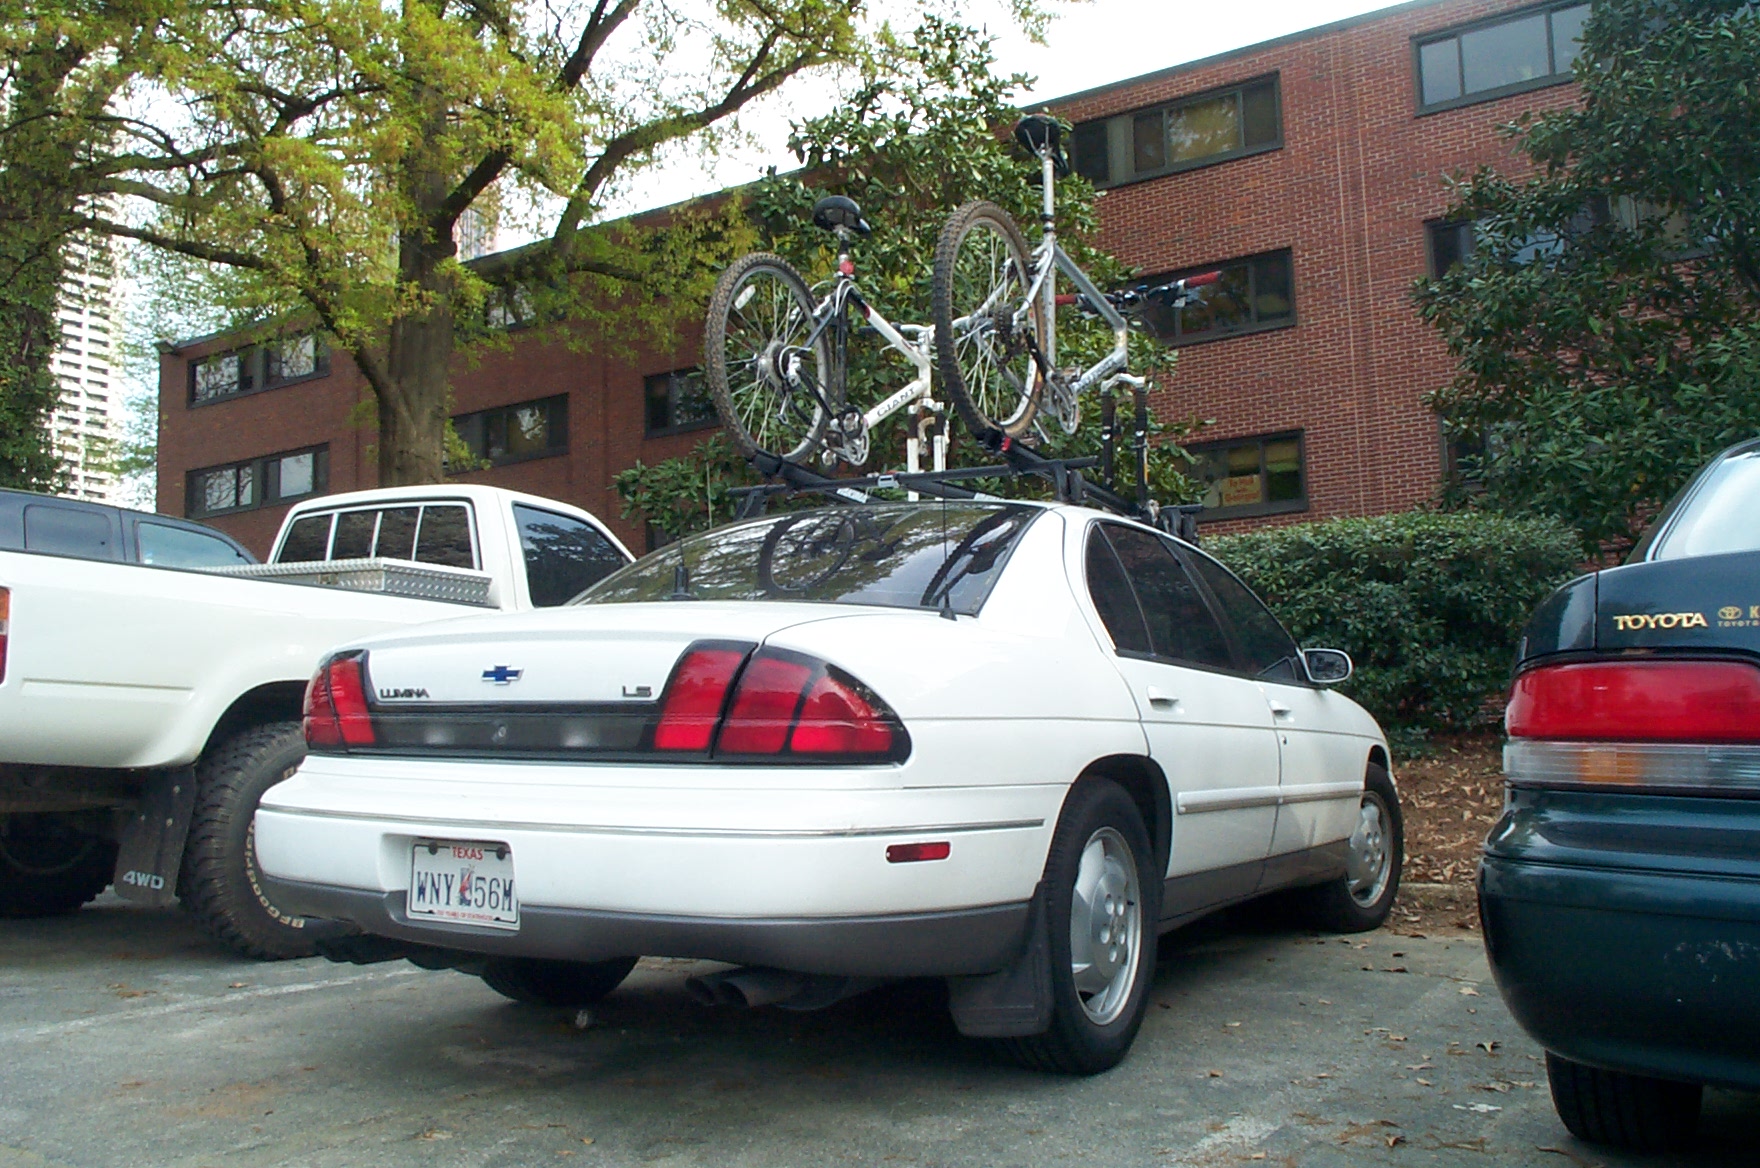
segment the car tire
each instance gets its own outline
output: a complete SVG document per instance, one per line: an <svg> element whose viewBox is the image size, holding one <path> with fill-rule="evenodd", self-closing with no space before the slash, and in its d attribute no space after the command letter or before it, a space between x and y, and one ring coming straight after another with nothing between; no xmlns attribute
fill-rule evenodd
<svg viewBox="0 0 1760 1168"><path fill-rule="evenodd" d="M1346 875L1330 882L1296 891L1295 906L1307 925L1320 930L1341 933L1373 931L1385 922L1397 897L1403 863L1403 817L1396 791L1386 768L1372 761L1367 768L1358 824L1349 841L1350 869Z"/></svg>
<svg viewBox="0 0 1760 1168"><path fill-rule="evenodd" d="M0 918L45 917L72 913L103 891L112 881L117 849L114 842L78 829L61 816L45 814L0 815Z"/></svg>
<svg viewBox="0 0 1760 1168"><path fill-rule="evenodd" d="M1571 1134L1587 1142L1649 1152L1679 1148L1690 1140L1697 1128L1703 1095L1702 1086L1600 1069L1572 1061L1547 1051L1546 1066L1555 1110Z"/></svg>
<svg viewBox="0 0 1760 1168"><path fill-rule="evenodd" d="M254 845L254 815L261 798L270 787L293 775L306 753L300 722L275 722L246 729L209 748L196 765L196 801L178 884L179 899L205 931L237 952L261 960L280 960L310 956L317 952L304 917L278 909L262 890Z"/></svg>
<svg viewBox="0 0 1760 1168"><path fill-rule="evenodd" d="M627 957L587 963L528 958L497 958L489 961L481 974L484 984L503 996L519 1003L558 1007L590 1006L610 994L627 978L639 958Z"/></svg>
<svg viewBox="0 0 1760 1168"><path fill-rule="evenodd" d="M1045 869L1047 946L1050 958L1051 1022L1041 1035L1004 1040L1011 1055L1030 1069L1087 1076L1112 1068L1126 1056L1141 1025L1155 968L1161 880L1153 865L1154 852L1139 809L1127 793L1110 779L1087 779L1072 787L1053 838Z"/></svg>

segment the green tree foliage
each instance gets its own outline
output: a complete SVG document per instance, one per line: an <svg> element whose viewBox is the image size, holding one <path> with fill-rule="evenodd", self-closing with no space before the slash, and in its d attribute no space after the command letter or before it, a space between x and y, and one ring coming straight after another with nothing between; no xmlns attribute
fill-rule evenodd
<svg viewBox="0 0 1760 1168"><path fill-rule="evenodd" d="M116 214L93 209L82 225L179 253L211 266L215 290L243 315L266 321L315 319L333 344L350 354L370 388L378 429L379 479L386 484L437 481L441 475L450 370L454 356L481 336L486 300L550 323L571 338L661 329L702 296L721 259L750 240L743 223L683 211L654 229L601 223L606 198L671 144L712 141L745 106L800 76L850 70L871 60L873 19L862 0L720 0L698 12L661 0L208 0L182 9L143 68L144 96L109 123L115 147L91 166L92 186L122 200ZM499 198L505 206L525 198L544 211L542 242L468 268L456 257L455 230L465 211Z"/></svg>
<svg viewBox="0 0 1760 1168"><path fill-rule="evenodd" d="M94 154L107 143L104 113L154 39L165 6L152 0L85 0L79 3L0 0L0 485L50 491L63 484L66 472L50 438L49 424L61 391L50 364L60 339L56 309L64 294L67 246L93 193L88 166Z"/></svg>
<svg viewBox="0 0 1760 1168"><path fill-rule="evenodd" d="M1581 106L1526 119L1510 133L1538 169L1527 182L1483 170L1460 187L1456 215L1476 222L1477 247L1464 264L1418 287L1418 310L1443 333L1459 373L1432 401L1453 433L1485 443L1465 469L1489 505L1515 512L1557 514L1577 526L1591 551L1628 547L1645 521L1717 448L1760 430L1760 151L1754 131L1760 116L1760 9L1742 0L1598 0L1576 70L1582 93Z"/></svg>
<svg viewBox="0 0 1760 1168"><path fill-rule="evenodd" d="M763 248L788 258L812 284L831 278L838 254L836 240L811 223L814 202L832 193L855 199L874 230L850 249L864 296L893 323L928 323L933 252L940 226L957 206L976 198L990 199L1009 211L1034 243L1041 204L1037 162L1014 146L1008 133L1022 112L1010 102L1029 79L997 73L990 37L956 22L930 17L905 36L888 35L883 42L886 70L871 66L843 104L797 124L789 142L804 169L764 179L744 193ZM642 515L672 535L725 521L730 511L697 508L702 482L750 482L750 474L729 446L720 443L619 478L627 514ZM1124 282L1129 270L1092 243L1097 227L1093 187L1074 174L1057 184L1057 225L1061 244L1102 288ZM876 336L856 336L850 350L849 399L866 407L904 386L912 374L905 360ZM1182 472L1190 464L1176 442L1198 424L1151 419L1150 483L1162 502L1196 498L1196 486ZM1091 363L1111 348L1111 331L1066 309L1058 318L1059 358L1070 365ZM1097 395L1089 394L1078 431L1069 436L1045 416L1042 452L1071 458L1098 454L1101 433ZM875 430L869 470L900 467L911 414L902 410ZM985 465L996 458L967 438L943 391L938 399L949 415L949 466ZM1171 377L1176 354L1133 334L1133 370ZM1120 483L1131 482L1129 396L1120 401ZM981 489L998 494L1043 494L1041 483L983 481ZM698 492L677 497L660 488L669 484ZM671 522L689 515L689 526L674 532Z"/></svg>
<svg viewBox="0 0 1760 1168"><path fill-rule="evenodd" d="M1582 556L1575 530L1554 518L1504 516L1481 511L1448 513L1418 512L1269 528L1215 539L1205 547L1242 577L1304 646L1339 648L1352 654L1357 672L1343 689L1373 713L1389 733L1415 737L1431 732L1474 730L1494 721L1512 668L1518 636L1534 606L1573 573Z"/></svg>

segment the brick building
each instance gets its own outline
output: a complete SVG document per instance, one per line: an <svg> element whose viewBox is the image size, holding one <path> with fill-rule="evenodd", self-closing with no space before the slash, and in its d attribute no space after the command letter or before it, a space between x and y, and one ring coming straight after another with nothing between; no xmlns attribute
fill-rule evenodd
<svg viewBox="0 0 1760 1168"><path fill-rule="evenodd" d="M1270 516L1311 519L1405 509L1431 496L1446 469L1443 436L1420 396L1447 380L1451 367L1440 341L1410 308L1411 282L1471 246L1471 225L1447 224L1445 176L1487 164L1510 170L1517 163L1495 128L1525 112L1574 101L1569 65L1588 4L1578 0L1421 0L1056 100L1049 107L1074 124L1074 164L1099 185L1102 245L1151 276L1221 268L1226 275L1205 306L1151 322L1180 353L1177 372L1156 401L1160 416L1212 419L1191 445L1210 488L1204 518L1232 526ZM161 361L159 510L211 520L263 553L289 499L373 485L372 433L350 420L367 389L345 356L326 356L308 337L238 350L219 337L168 347ZM639 549L644 535L619 516L612 476L625 467L685 453L714 421L687 371L698 359L692 347L625 360L516 334L510 347L458 365L453 380L458 431L494 467L460 476L569 500L602 515Z"/></svg>

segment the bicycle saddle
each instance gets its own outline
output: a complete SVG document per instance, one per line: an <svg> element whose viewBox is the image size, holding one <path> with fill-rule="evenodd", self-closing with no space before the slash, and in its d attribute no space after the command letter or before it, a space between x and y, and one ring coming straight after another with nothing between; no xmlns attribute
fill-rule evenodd
<svg viewBox="0 0 1760 1168"><path fill-rule="evenodd" d="M1053 154L1055 177L1067 177L1071 171L1062 147L1063 127L1057 119L1045 114L1032 114L1020 119L1015 128L1015 138L1025 149L1037 157L1046 148Z"/></svg>
<svg viewBox="0 0 1760 1168"><path fill-rule="evenodd" d="M835 232L841 227L863 237L871 233L871 227L863 218L859 205L851 199L843 196L828 196L815 203L813 210L813 223L822 229Z"/></svg>

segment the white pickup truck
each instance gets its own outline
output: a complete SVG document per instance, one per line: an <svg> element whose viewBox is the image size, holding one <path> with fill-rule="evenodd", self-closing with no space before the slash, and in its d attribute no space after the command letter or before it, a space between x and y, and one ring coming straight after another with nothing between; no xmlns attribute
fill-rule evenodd
<svg viewBox="0 0 1760 1168"><path fill-rule="evenodd" d="M180 899L216 937L251 956L280 959L313 951L305 920L280 910L263 894L255 863L252 816L264 790L292 773L305 754L300 722L306 685L327 649L376 631L497 609L514 611L557 605L633 558L592 514L554 501L481 485L388 488L315 498L288 512L267 563L208 572L76 559L24 551L0 551L0 918L72 912L114 882L119 895L154 905Z"/></svg>

